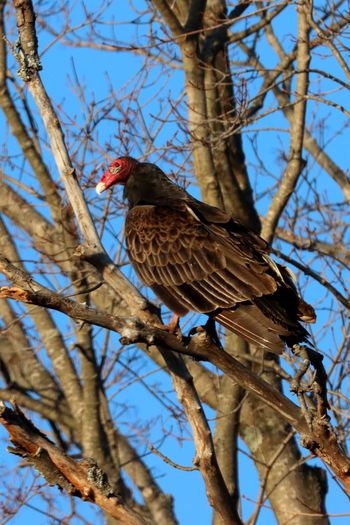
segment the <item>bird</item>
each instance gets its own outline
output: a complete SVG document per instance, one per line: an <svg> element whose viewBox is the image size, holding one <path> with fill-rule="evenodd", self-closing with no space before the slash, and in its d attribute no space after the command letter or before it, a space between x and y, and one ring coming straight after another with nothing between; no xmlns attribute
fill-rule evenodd
<svg viewBox="0 0 350 525"><path fill-rule="evenodd" d="M130 262L142 283L152 289L154 293L172 312L180 317L192 311L207 315L211 321L217 321L225 328L265 351L280 353L286 348L309 341L309 334L301 322L312 323L316 320L314 309L302 299L297 290L292 272L286 267L275 262L269 255L270 247L267 242L225 211L196 199L174 182L155 164L139 161L131 156L123 156L113 161L95 188L98 194L118 184L124 187L123 197L128 203L125 225L126 248Z"/></svg>

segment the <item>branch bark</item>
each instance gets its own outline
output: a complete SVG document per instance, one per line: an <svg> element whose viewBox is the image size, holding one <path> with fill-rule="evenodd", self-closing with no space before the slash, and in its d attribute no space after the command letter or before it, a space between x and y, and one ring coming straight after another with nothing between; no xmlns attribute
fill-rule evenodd
<svg viewBox="0 0 350 525"><path fill-rule="evenodd" d="M294 103L290 137L290 149L288 166L277 191L273 198L265 217L265 221L262 230L262 237L271 243L280 217L287 204L289 199L293 193L302 171L305 166L305 162L302 156L307 102L306 98L308 91L308 79L309 75L308 71L310 62L309 27L307 20L306 7L306 3L304 2L297 7L298 15L298 38L297 57L298 71L296 89L296 94Z"/></svg>

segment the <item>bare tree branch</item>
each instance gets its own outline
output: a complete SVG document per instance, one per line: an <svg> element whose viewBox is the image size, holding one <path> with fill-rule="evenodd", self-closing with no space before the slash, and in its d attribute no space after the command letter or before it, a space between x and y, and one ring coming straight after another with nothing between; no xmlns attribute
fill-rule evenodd
<svg viewBox="0 0 350 525"><path fill-rule="evenodd" d="M296 98L293 111L293 116L290 139L290 147L289 160L287 168L283 178L266 214L264 225L262 231L262 236L269 242L271 242L280 217L295 187L305 165L305 161L302 157L306 110L306 96L308 92L308 87L309 79L308 71L310 60L309 31L306 12L306 4L298 6L298 43L297 54L298 72L296 90Z"/></svg>
<svg viewBox="0 0 350 525"><path fill-rule="evenodd" d="M55 484L64 489L73 495L96 504L120 522L130 525L143 525L148 522L133 511L114 494L107 480L103 478L103 473L98 472L98 467L80 462L75 461L64 454L38 430L34 426L16 406L14 411L3 406L0 412L0 421L9 433L15 446L13 452L22 456L29 462L33 464L51 485Z"/></svg>

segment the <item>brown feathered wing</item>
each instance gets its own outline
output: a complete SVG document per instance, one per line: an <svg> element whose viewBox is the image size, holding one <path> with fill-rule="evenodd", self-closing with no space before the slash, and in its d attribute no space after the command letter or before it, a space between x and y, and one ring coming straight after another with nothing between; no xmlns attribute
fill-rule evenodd
<svg viewBox="0 0 350 525"><path fill-rule="evenodd" d="M226 213L193 200L191 204L181 201L171 206L143 205L133 207L128 213L125 226L127 249L131 261L138 275L145 285L150 286L158 297L176 314L185 315L189 310L209 314L224 326L249 341L270 351L281 352L288 338L305 339L307 333L298 321L296 313L290 316L280 299L295 302L289 306L298 310L298 296L293 286L284 279L280 269L268 256L266 243L259 237L231 219Z"/></svg>

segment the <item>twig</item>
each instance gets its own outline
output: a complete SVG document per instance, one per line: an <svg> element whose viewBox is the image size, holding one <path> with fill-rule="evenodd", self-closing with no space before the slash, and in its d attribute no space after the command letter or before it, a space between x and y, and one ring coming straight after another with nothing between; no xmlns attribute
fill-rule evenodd
<svg viewBox="0 0 350 525"><path fill-rule="evenodd" d="M152 445L149 445L149 450L157 455L166 463L177 469L188 472L198 470L198 466L187 467L178 464L173 461L168 457L163 454L157 449Z"/></svg>
<svg viewBox="0 0 350 525"><path fill-rule="evenodd" d="M324 278L310 268L297 261L286 255L282 252L276 249L272 248L271 252L275 254L282 259L299 269L304 273L312 277L334 295L336 299L348 309L350 309L350 299L346 297L340 292Z"/></svg>

